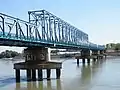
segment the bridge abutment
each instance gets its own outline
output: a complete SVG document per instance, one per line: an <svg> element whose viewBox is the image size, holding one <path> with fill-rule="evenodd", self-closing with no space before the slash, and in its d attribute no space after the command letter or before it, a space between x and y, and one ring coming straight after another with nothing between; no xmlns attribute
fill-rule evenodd
<svg viewBox="0 0 120 90"><path fill-rule="evenodd" d="M16 82L20 82L20 70L26 70L27 76L27 81L34 81L39 80L39 81L43 80L43 75L42 70L45 69L46 69L47 79L48 80L50 80L51 70L51 69L55 69L56 71L56 75L57 79L60 78L61 69L62 67L62 63L60 62L55 62L49 61L50 57L48 49L49 48L39 47L40 48L36 47L34 48L28 48L24 50L25 60L25 62L16 63L14 64L14 68L16 71ZM38 70L38 74L37 74L36 75L36 70ZM38 79L35 77L38 75Z"/></svg>

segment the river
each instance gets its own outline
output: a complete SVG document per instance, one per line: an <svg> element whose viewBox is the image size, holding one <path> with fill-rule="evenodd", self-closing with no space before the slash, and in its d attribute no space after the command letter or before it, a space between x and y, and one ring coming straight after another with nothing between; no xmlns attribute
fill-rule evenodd
<svg viewBox="0 0 120 90"><path fill-rule="evenodd" d="M55 78L55 70L52 70L51 78L53 78L49 81L48 82L45 78L43 81L29 82L26 81L26 75L25 71L21 71L21 83L16 83L15 80L15 73L13 69L13 64L16 63L12 61L0 60L0 90L120 90L120 57L113 57L109 58L105 59L107 60L102 60L93 64L92 60L90 65L82 65L81 61L79 66L76 65L76 60L71 58L72 59L60 59L62 60L66 60L63 62L63 66L61 75L61 79L57 80ZM46 76L45 71L43 73L44 75L44 79Z"/></svg>

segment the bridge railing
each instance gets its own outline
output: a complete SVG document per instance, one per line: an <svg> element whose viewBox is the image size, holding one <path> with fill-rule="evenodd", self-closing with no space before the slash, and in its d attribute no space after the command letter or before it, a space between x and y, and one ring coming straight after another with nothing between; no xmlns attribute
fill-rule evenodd
<svg viewBox="0 0 120 90"><path fill-rule="evenodd" d="M18 19L19 18L15 18L11 16L10 16L0 13L0 38L14 39L19 40L28 40L26 39L31 40L32 36L30 32L29 31L33 29L33 31L36 27L37 26L26 21Z"/></svg>

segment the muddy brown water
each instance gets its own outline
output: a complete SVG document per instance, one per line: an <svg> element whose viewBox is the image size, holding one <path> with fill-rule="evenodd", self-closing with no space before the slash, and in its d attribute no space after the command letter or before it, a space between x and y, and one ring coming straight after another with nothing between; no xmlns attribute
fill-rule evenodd
<svg viewBox="0 0 120 90"><path fill-rule="evenodd" d="M64 61L63 63L63 66L61 75L61 79L56 80L55 77L56 77L55 72L55 70L52 70L51 76L51 80L49 81L48 82L45 78L43 81L29 82L26 81L26 75L25 71L21 71L21 81L20 83L16 83L15 81L15 77L13 67L13 63L15 63L16 62L5 60L0 60L0 90L120 90L120 57L114 57L110 58L110 57L105 60L102 60L93 64L92 60L90 65L82 65L81 61L79 66L76 65L76 60L72 59L73 58L66 59L60 59ZM44 78L46 77L46 73L44 70L43 73ZM65 61L63 60L67 60Z"/></svg>

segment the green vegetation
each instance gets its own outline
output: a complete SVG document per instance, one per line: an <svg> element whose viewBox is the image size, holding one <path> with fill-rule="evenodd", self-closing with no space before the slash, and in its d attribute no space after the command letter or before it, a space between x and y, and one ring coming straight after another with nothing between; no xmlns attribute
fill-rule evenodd
<svg viewBox="0 0 120 90"><path fill-rule="evenodd" d="M106 49L108 50L109 49L118 51L119 49L120 51L120 43L115 43L117 44L113 43L108 43L110 44L106 44Z"/></svg>
<svg viewBox="0 0 120 90"><path fill-rule="evenodd" d="M7 50L5 51L0 53L0 58L12 58L16 56L19 56L20 54L20 53L13 51L9 50L11 51Z"/></svg>

